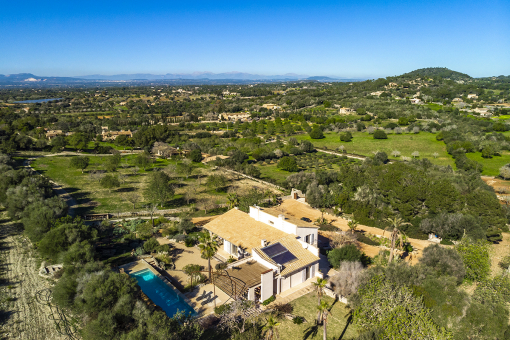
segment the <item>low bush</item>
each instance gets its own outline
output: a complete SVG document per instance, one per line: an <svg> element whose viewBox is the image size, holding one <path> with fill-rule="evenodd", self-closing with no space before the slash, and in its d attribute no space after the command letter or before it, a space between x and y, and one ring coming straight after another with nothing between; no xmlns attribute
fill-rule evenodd
<svg viewBox="0 0 510 340"><path fill-rule="evenodd" d="M386 133L382 130L376 130L373 135L373 138L376 139L387 139L387 137Z"/></svg>
<svg viewBox="0 0 510 340"><path fill-rule="evenodd" d="M195 245L195 241L194 239L190 237L186 237L184 241L186 247L193 247Z"/></svg>
<svg viewBox="0 0 510 340"><path fill-rule="evenodd" d="M303 323L304 321L302 317L298 316L297 316L293 318L293 322L294 324L299 325Z"/></svg>
<svg viewBox="0 0 510 340"><path fill-rule="evenodd" d="M276 299L274 295L271 296L271 297L267 299L262 302L262 305L266 306L268 305Z"/></svg>
<svg viewBox="0 0 510 340"><path fill-rule="evenodd" d="M360 233L360 234L357 235L357 240L360 242L367 244L367 245L378 246L380 245L380 242L377 241L370 238L365 235Z"/></svg>
<svg viewBox="0 0 510 340"><path fill-rule="evenodd" d="M336 269L340 267L340 264L344 261L356 262L357 261L363 261L363 254L355 245L351 244L347 244L339 248L336 248L328 252L328 260L332 266Z"/></svg>
<svg viewBox="0 0 510 340"><path fill-rule="evenodd" d="M457 280L458 285L463 281L465 274L464 264L462 259L455 249L445 248L436 244L427 247L423 250L423 254L419 262L435 270L440 275L449 275L454 276Z"/></svg>

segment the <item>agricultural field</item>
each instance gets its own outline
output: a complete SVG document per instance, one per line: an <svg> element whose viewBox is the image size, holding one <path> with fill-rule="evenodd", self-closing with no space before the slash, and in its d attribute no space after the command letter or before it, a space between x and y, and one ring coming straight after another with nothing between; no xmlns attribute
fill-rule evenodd
<svg viewBox="0 0 510 340"><path fill-rule="evenodd" d="M43 157L38 158L32 162L32 167L40 173L61 185L64 189L77 200L77 215L92 213L113 213L129 211L133 211L133 205L128 199L130 195L138 195L139 201L135 203L135 211L144 209L147 202L143 199L143 194L149 174L154 171L165 170L173 179L171 183L175 190L175 197L161 208L168 209L188 206L193 203L198 208L202 208L201 203L208 202L209 208L213 204L218 205L226 202L227 190L235 190L239 193L243 193L253 187L259 187L263 190L268 189L261 184L230 174L224 174L227 178L227 186L217 191L205 185L207 176L217 172L210 167L201 163L194 163L194 170L187 178L177 173L175 167L179 161L157 158L152 165L146 169L136 167L135 162L136 155L123 156L120 166L115 173L121 181L120 188L111 190L103 188L100 184L95 171L104 171L107 156L89 156L90 163L83 173L78 169L73 169L70 165L71 157L67 156Z"/></svg>
<svg viewBox="0 0 510 340"><path fill-rule="evenodd" d="M298 141L307 140L311 142L318 148L326 148L333 151L343 145L347 153L357 154L367 156L371 156L378 151L382 151L386 153L390 159L398 159L391 155L392 151L398 150L401 154L400 158L403 156L411 157L412 153L416 151L420 154L419 158L428 158L432 163L445 166L449 165L454 167L454 161L450 155L446 152L446 145L442 142L436 140L436 135L428 132L421 132L417 134L389 134L387 139L374 139L373 136L365 132L352 132L353 138L351 142L346 142L340 141L340 133L325 133L325 139L311 139L308 134L294 136ZM434 152L438 154L437 158L433 157Z"/></svg>
<svg viewBox="0 0 510 340"><path fill-rule="evenodd" d="M311 153L295 156L300 171L311 172L321 170L338 170L343 163L347 163L358 162L354 159L320 152L314 152L316 153ZM261 178L266 180L270 178L276 180L280 183L284 181L288 176L294 173L282 170L277 167L278 160L273 160L269 162L257 162L256 165L261 172Z"/></svg>

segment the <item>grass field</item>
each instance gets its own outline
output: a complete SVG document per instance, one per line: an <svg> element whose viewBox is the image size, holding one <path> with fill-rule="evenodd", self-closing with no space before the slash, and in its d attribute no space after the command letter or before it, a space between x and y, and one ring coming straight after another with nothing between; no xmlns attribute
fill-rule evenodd
<svg viewBox="0 0 510 340"><path fill-rule="evenodd" d="M342 157L324 153L318 152L296 156L295 157L299 167L299 171L310 171L312 172L318 170L338 170L343 162L357 162L353 159L342 159ZM264 179L270 178L275 179L280 183L284 181L288 176L294 173L277 168L277 160L274 160L272 163L268 164L264 162L258 162L257 166L261 173L261 178Z"/></svg>
<svg viewBox="0 0 510 340"><path fill-rule="evenodd" d="M428 132L421 132L417 134L403 134L399 135L393 134L389 134L387 139L374 139L373 136L365 132L354 132L352 141L347 143L339 140L340 134L336 133L326 133L324 139L312 139L307 135L299 135L294 137L299 140L310 140L317 148L322 148L326 147L331 150L336 149L342 145L344 145L346 152L351 153L368 156L372 156L377 151L384 151L390 159L396 159L391 156L392 151L397 150L401 152L401 156L406 156L410 157L413 152L418 151L421 158L428 158L432 163L445 166L448 165L454 166L454 160L446 153L446 147L444 143L435 139L436 135ZM439 155L437 158L432 157L435 152Z"/></svg>
<svg viewBox="0 0 510 340"><path fill-rule="evenodd" d="M293 306L293 314L305 318L308 322L297 325L290 320L283 320L278 328L281 340L307 339L310 340L323 338L323 329L322 325L316 326L314 321L317 316L317 297L315 293L310 293L289 303ZM346 340L355 338L357 334L356 328L352 324L348 323L348 314L349 310L343 303L336 301L326 296L322 298L333 306L328 317L327 331L328 339L339 339Z"/></svg>
<svg viewBox="0 0 510 340"><path fill-rule="evenodd" d="M246 194L252 187L257 187L263 190L268 190L267 186L244 178L219 172L227 177L227 186L218 192L206 185L207 176L219 170L213 170L210 166L200 163L194 163L194 171L188 179L176 173L172 167L180 161L156 158L153 164L145 170L141 168L136 173L134 161L137 155L127 155L122 157L121 165L113 174L124 180L119 189L110 190L102 188L98 180L89 175L95 170L104 170L108 156L95 156L89 155L90 163L83 174L80 170L70 167L71 156L38 157L32 164L33 168L59 184L70 194L75 198L78 204L77 214L103 213L107 212L112 213L132 211L134 206L126 198L135 192L140 198L134 211L144 209L147 203L143 198L143 194L149 174L156 169L166 169L167 173L171 174L172 179L170 183L175 189L175 197L161 208L168 209L185 207L195 203L198 210L193 216L201 216L207 206L207 215L213 213L214 207L209 203L221 204L226 202L227 189L231 189L241 195ZM185 195L190 195L189 205Z"/></svg>
<svg viewBox="0 0 510 340"><path fill-rule="evenodd" d="M482 175L493 176L499 176L499 169L506 164L510 163L510 152L506 151L502 151L501 156L495 156L492 158L482 158L481 152L473 153L467 153L466 156L470 159L474 160L482 164L483 164L483 170Z"/></svg>
<svg viewBox="0 0 510 340"><path fill-rule="evenodd" d="M428 103L426 106L433 110L438 111L438 110L443 108L443 106L438 104L432 103Z"/></svg>
<svg viewBox="0 0 510 340"><path fill-rule="evenodd" d="M177 161L155 158L153 165L145 170L141 169L134 174L134 155L129 156L123 156L121 164L114 174L124 178L124 182L119 189L110 190L102 188L99 182L90 177L90 173L94 170L104 170L104 164L107 160L107 156L103 157L97 156L89 156L90 164L83 174L81 170L73 169L70 165L71 157L41 157L32 162L32 166L44 175L55 181L60 185L77 200L78 206L77 210L78 214L108 212L112 213L132 210L133 205L125 199L131 192L140 195L140 202L136 204L136 209L144 208L143 193L149 173L157 168L164 168L171 164L175 164ZM182 196L188 186L196 186L195 199L204 196L220 199L227 194L217 193L204 186L197 186L195 182L204 182L204 177L211 171L209 167L200 163L194 166L201 171L201 178L197 178L196 173L187 179L175 176L172 183L175 187L176 195L164 208L174 208L187 205Z"/></svg>

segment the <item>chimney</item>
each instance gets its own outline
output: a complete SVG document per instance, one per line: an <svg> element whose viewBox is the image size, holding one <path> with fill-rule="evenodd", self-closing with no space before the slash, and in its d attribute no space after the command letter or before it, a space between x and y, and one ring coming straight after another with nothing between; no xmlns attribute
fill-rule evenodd
<svg viewBox="0 0 510 340"><path fill-rule="evenodd" d="M279 219L284 220L285 220L285 216L283 214L279 214L278 217Z"/></svg>
<svg viewBox="0 0 510 340"><path fill-rule="evenodd" d="M266 246L266 241L267 240L263 239L261 241L261 246L264 247Z"/></svg>

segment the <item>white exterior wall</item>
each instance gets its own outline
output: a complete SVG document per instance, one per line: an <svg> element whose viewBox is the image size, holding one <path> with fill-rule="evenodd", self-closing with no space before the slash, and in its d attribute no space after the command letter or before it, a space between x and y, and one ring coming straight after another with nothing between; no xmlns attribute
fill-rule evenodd
<svg viewBox="0 0 510 340"><path fill-rule="evenodd" d="M267 299L273 295L273 271L270 271L264 274L261 274L261 301L263 301Z"/></svg>
<svg viewBox="0 0 510 340"><path fill-rule="evenodd" d="M289 234L297 235L297 226L278 217L276 217L254 207L250 206L250 211L249 215L256 220L266 224Z"/></svg>
<svg viewBox="0 0 510 340"><path fill-rule="evenodd" d="M297 234L295 235L299 236L304 242L306 236L311 234L312 236L313 234L313 242L316 243L318 239L318 228L313 228L297 227Z"/></svg>
<svg viewBox="0 0 510 340"><path fill-rule="evenodd" d="M301 270L291 275L291 288L296 286L297 285L305 281L303 281L304 270Z"/></svg>
<svg viewBox="0 0 510 340"><path fill-rule="evenodd" d="M225 240L224 241L224 250L228 253L230 254L231 252L231 243L229 241Z"/></svg>
<svg viewBox="0 0 510 340"><path fill-rule="evenodd" d="M308 250L309 251L314 254L314 255L319 257L319 249L316 247L312 245L305 242L304 243L304 238L302 239L297 239L303 247L303 248Z"/></svg>
<svg viewBox="0 0 510 340"><path fill-rule="evenodd" d="M285 291L289 289L290 289L290 277L285 277L287 278L282 277L281 280L280 285L280 289L281 287L280 293Z"/></svg>

